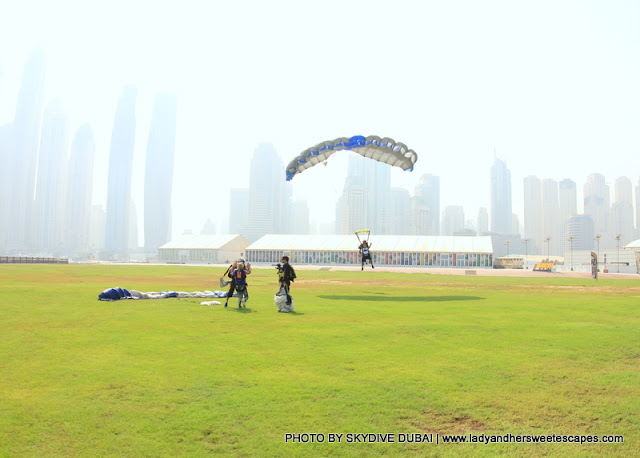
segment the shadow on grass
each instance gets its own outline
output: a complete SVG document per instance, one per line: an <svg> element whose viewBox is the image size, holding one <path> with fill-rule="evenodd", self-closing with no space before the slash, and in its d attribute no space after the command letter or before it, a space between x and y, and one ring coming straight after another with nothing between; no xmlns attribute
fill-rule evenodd
<svg viewBox="0 0 640 458"><path fill-rule="evenodd" d="M252 308L242 308L232 307L230 306L225 309L229 311L234 311L240 313L256 313L256 311L251 309Z"/></svg>
<svg viewBox="0 0 640 458"><path fill-rule="evenodd" d="M472 296L394 296L390 295L380 296L340 296L329 295L325 296L317 296L322 299L335 300L342 300L347 301L351 300L362 301L383 301L406 302L434 302L457 301L461 301L484 300L484 297Z"/></svg>

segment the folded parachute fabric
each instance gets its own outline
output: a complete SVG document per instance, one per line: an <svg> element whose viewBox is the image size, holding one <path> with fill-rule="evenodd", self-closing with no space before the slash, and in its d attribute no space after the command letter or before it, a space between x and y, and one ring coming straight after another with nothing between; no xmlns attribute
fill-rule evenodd
<svg viewBox="0 0 640 458"><path fill-rule="evenodd" d="M154 299L177 298L222 298L227 296L227 291L210 291L208 290L203 292L199 291L191 292L164 291L158 292L142 292L135 290L131 290L129 291L123 288L118 287L114 288L110 288L102 292L98 297L100 300L111 301L122 299ZM233 297L237 297L237 293L233 293Z"/></svg>
<svg viewBox="0 0 640 458"><path fill-rule="evenodd" d="M134 299L131 293L127 290L123 288L119 287L111 288L105 290L99 294L98 299L104 301L114 301L124 299Z"/></svg>

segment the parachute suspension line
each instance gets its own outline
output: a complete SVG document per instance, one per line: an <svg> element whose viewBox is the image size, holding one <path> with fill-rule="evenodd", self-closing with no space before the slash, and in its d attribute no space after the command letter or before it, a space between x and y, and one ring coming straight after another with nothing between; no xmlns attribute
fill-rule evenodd
<svg viewBox="0 0 640 458"><path fill-rule="evenodd" d="M366 239L364 239L368 242L369 241L370 231L369 229L365 229L363 230L354 231L361 245L362 241L360 238L360 234L365 234L366 232Z"/></svg>

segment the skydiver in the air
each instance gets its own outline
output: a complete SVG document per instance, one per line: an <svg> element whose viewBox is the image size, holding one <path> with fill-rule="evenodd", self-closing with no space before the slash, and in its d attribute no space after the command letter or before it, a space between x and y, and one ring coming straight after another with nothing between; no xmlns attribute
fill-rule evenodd
<svg viewBox="0 0 640 458"><path fill-rule="evenodd" d="M361 270L365 269L364 268L365 261L368 260L371 264L372 268L375 268L372 260L370 250L371 244L369 244L365 239L360 245L358 248L360 252L362 265L361 266Z"/></svg>

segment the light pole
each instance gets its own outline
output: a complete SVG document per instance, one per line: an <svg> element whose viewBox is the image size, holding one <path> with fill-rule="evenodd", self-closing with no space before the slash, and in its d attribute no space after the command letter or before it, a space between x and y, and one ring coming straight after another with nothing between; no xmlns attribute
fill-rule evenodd
<svg viewBox="0 0 640 458"><path fill-rule="evenodd" d="M621 272L620 271L620 265L619 252L621 235L619 233L615 238L617 242L617 273Z"/></svg>
<svg viewBox="0 0 640 458"><path fill-rule="evenodd" d="M545 241L547 244L547 263L549 260L549 248L551 237L547 237L546 236Z"/></svg>
<svg viewBox="0 0 640 458"><path fill-rule="evenodd" d="M597 255L598 259L597 260L597 264L601 263L600 262L600 252L599 247L600 243L600 239L602 236L602 234L598 234L595 237L596 242L597 240ZM596 270L598 270L598 266L596 264Z"/></svg>
<svg viewBox="0 0 640 458"><path fill-rule="evenodd" d="M505 243L507 247L507 258L509 255L509 248L510 242L508 239Z"/></svg>
<svg viewBox="0 0 640 458"><path fill-rule="evenodd" d="M526 266L528 255L528 243L530 239L526 238L522 240L525 245L525 264Z"/></svg>
<svg viewBox="0 0 640 458"><path fill-rule="evenodd" d="M571 271L573 271L573 242L575 238L575 236L569 236L568 240L570 241L571 260L570 265L571 263Z"/></svg>

